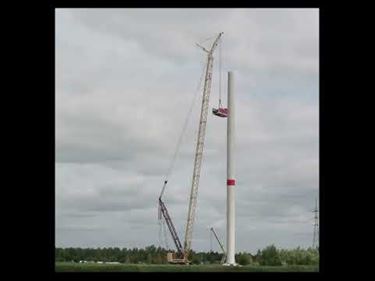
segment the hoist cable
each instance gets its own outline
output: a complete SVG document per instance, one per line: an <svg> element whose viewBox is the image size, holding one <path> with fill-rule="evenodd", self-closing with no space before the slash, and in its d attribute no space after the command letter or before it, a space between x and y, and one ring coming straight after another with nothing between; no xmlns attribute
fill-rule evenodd
<svg viewBox="0 0 375 281"><path fill-rule="evenodd" d="M164 220L163 222L163 226L164 240L166 249L167 249L168 251L169 247L167 232L165 222Z"/></svg>
<svg viewBox="0 0 375 281"><path fill-rule="evenodd" d="M210 252L214 251L213 250L212 245L212 233L210 229Z"/></svg>
<svg viewBox="0 0 375 281"><path fill-rule="evenodd" d="M221 108L221 99L222 95L221 91L222 81L222 41L220 38L219 45L219 108Z"/></svg>
<svg viewBox="0 0 375 281"><path fill-rule="evenodd" d="M176 159L182 140L182 138L186 130L193 108L194 105L197 98L197 95L201 87L202 82L206 67L205 62L202 68L202 73L193 99L191 104L186 118L184 124L183 128L178 140L175 151L173 155L172 161L169 167L165 176L165 179L163 187L160 195L159 198L161 198L164 192L167 182L168 182L168 178L174 166ZM163 244L162 243L162 231L164 234L164 240L166 248L169 249L169 247L166 230L165 221L164 221L161 213L160 204L158 204L158 209L159 231L159 245Z"/></svg>
<svg viewBox="0 0 375 281"><path fill-rule="evenodd" d="M197 87L196 92L192 101L187 115L184 124L175 149L171 163L169 167L165 176L165 180L166 182L174 166L176 159L177 155L179 151L182 140L188 125L193 108L198 95L198 93L201 88L201 86L206 67L205 63L202 70L202 73ZM164 184L163 190L161 194L162 196L165 186Z"/></svg>
<svg viewBox="0 0 375 281"><path fill-rule="evenodd" d="M158 243L159 241L159 246L162 247L162 236L161 238L162 234L162 221L163 220L159 219L159 237L158 235L159 240Z"/></svg>

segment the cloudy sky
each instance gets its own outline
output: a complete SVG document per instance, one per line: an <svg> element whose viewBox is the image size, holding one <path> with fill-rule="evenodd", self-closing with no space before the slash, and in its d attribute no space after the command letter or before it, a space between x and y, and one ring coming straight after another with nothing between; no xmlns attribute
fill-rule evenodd
<svg viewBox="0 0 375 281"><path fill-rule="evenodd" d="M182 241L184 236L201 99L200 79L205 61L205 53L194 45L223 31L222 50L222 96L226 104L226 71L235 71L236 119L236 223L237 251L255 251L273 243L280 247L310 246L312 242L314 201L319 195L319 11L315 9L56 9L56 247L142 247L152 244L159 245L159 226L157 218L157 200L190 106L194 105L164 199ZM225 244L226 168L226 121L209 113L192 246L196 250L210 250L209 226L214 226ZM219 51L216 50L210 107L217 105L219 94ZM208 46L213 42L209 40L201 44ZM217 244L213 244L213 249L219 251Z"/></svg>

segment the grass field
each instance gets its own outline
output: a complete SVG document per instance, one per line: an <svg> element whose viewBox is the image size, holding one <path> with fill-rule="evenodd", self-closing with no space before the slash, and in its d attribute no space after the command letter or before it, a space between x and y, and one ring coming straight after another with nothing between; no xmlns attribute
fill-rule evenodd
<svg viewBox="0 0 375 281"><path fill-rule="evenodd" d="M315 272L319 271L317 266L252 266L232 267L228 267L220 265L191 265L187 266L183 265L172 265L164 264L166 265L144 264L83 264L75 263L57 262L55 265L56 272Z"/></svg>

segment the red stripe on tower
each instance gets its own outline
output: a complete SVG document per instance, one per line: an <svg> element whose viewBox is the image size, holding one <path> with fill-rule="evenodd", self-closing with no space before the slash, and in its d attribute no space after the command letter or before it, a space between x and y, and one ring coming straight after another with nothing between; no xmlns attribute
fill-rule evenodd
<svg viewBox="0 0 375 281"><path fill-rule="evenodd" d="M235 179L227 179L227 185L233 185L234 187L235 183Z"/></svg>

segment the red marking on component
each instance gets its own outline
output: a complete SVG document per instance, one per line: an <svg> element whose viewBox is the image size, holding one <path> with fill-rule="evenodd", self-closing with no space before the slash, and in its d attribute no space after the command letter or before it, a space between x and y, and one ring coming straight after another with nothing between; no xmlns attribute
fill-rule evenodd
<svg viewBox="0 0 375 281"><path fill-rule="evenodd" d="M235 179L227 179L227 185L235 185Z"/></svg>

